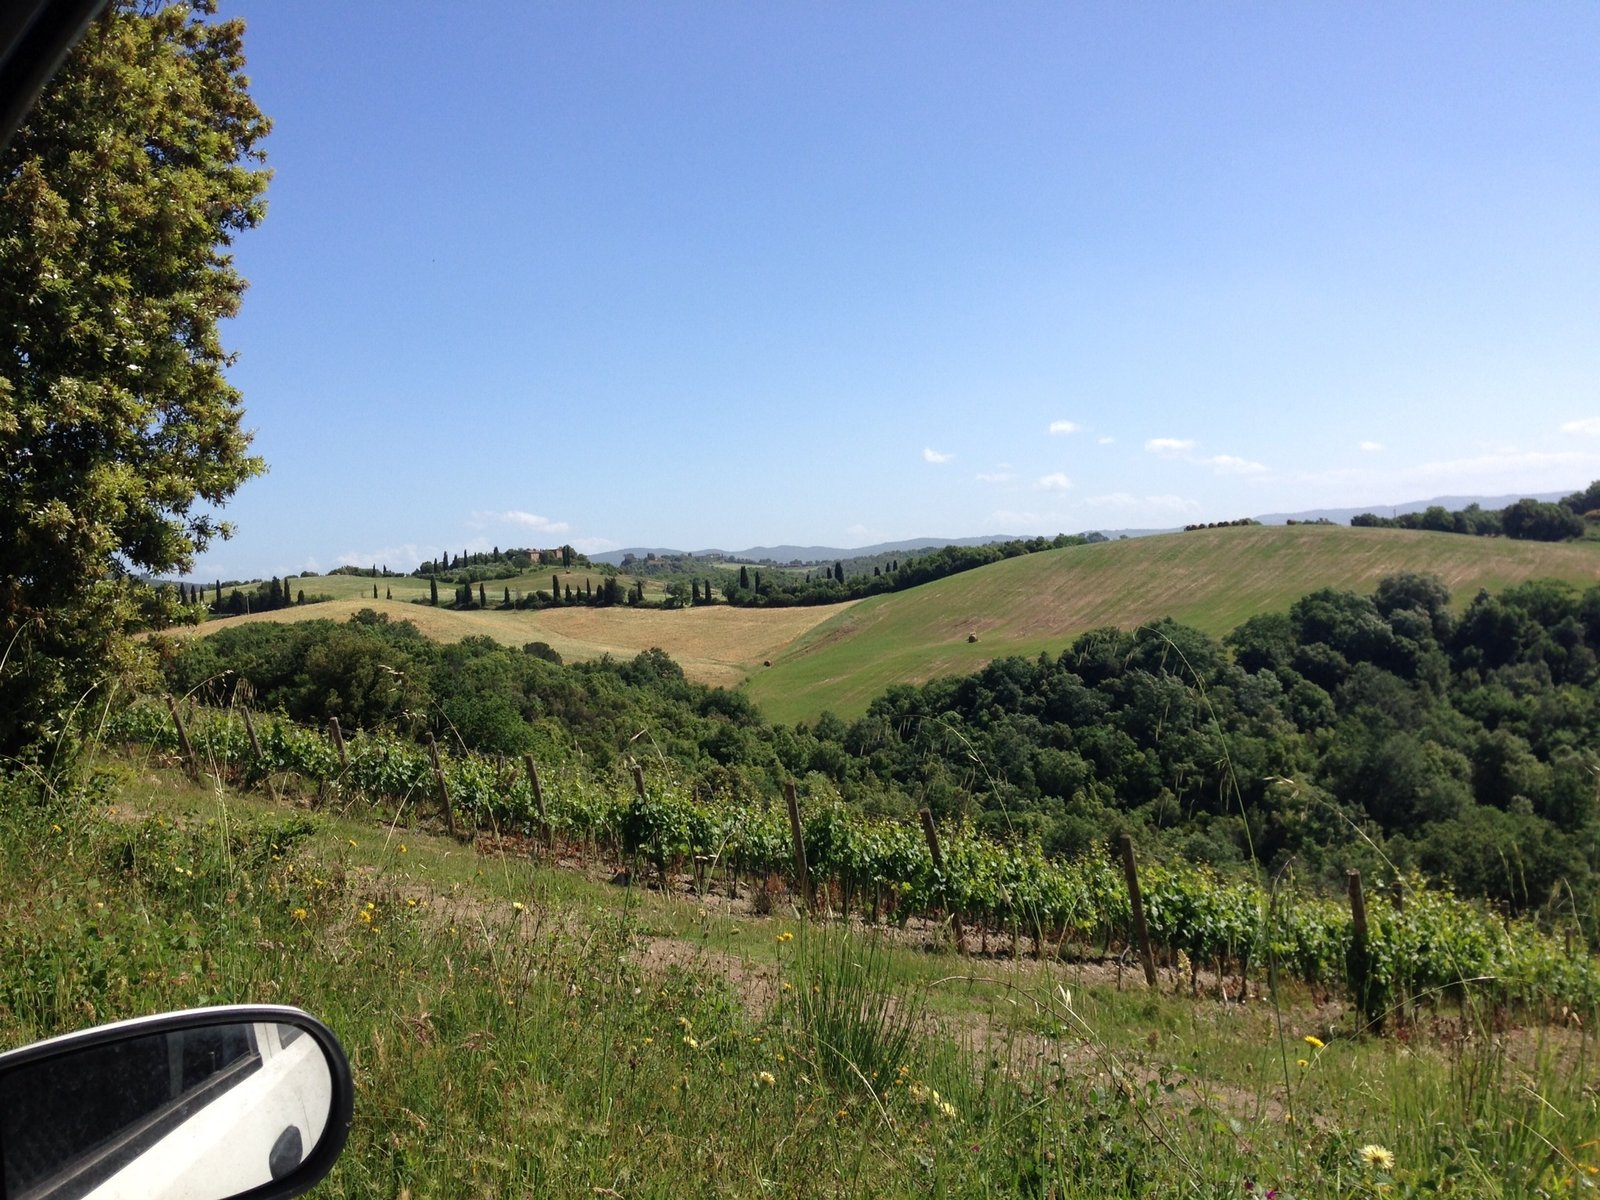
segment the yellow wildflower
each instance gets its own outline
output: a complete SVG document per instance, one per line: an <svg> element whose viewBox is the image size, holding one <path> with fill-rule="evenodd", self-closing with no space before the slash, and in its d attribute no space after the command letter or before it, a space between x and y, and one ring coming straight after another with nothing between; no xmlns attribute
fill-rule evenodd
<svg viewBox="0 0 1600 1200"><path fill-rule="evenodd" d="M776 1080L775 1076L769 1071L764 1070L756 1074L757 1081L762 1084L769 1087L775 1086Z"/></svg>
<svg viewBox="0 0 1600 1200"><path fill-rule="evenodd" d="M1371 1168L1380 1169L1386 1172L1393 1170L1395 1163L1394 1155L1390 1150L1380 1144L1368 1144L1361 1147L1356 1154L1362 1165Z"/></svg>
<svg viewBox="0 0 1600 1200"><path fill-rule="evenodd" d="M1303 1069L1309 1067L1309 1060L1301 1058L1297 1060L1297 1066Z"/></svg>
<svg viewBox="0 0 1600 1200"><path fill-rule="evenodd" d="M291 915L294 920L303 922L308 918L308 911L303 907L297 907L292 911Z"/></svg>
<svg viewBox="0 0 1600 1200"><path fill-rule="evenodd" d="M940 1101L937 1105L938 1110L942 1116L948 1119L954 1119L957 1115L955 1107L947 1101Z"/></svg>
<svg viewBox="0 0 1600 1200"><path fill-rule="evenodd" d="M398 844L398 853L402 855L408 853L408 847L404 843Z"/></svg>
<svg viewBox="0 0 1600 1200"><path fill-rule="evenodd" d="M357 842L353 839L347 839L348 845L353 848L357 847Z"/></svg>
<svg viewBox="0 0 1600 1200"><path fill-rule="evenodd" d="M520 901L513 901L511 906L515 912L521 912L525 910L524 904Z"/></svg>
<svg viewBox="0 0 1600 1200"><path fill-rule="evenodd" d="M654 1040L653 1037L647 1036L643 1039L643 1045L648 1046L652 1045Z"/></svg>
<svg viewBox="0 0 1600 1200"><path fill-rule="evenodd" d="M1303 1040L1307 1044L1317 1051L1325 1047L1325 1043L1314 1035L1306 1035Z"/></svg>
<svg viewBox="0 0 1600 1200"><path fill-rule="evenodd" d="M775 941L781 944L786 943L793 940L794 936L793 931L784 931L775 936Z"/></svg>
<svg viewBox="0 0 1600 1200"><path fill-rule="evenodd" d="M683 1039L683 1044L692 1050L698 1050L700 1047L700 1042L692 1036L686 1035Z"/></svg>
<svg viewBox="0 0 1600 1200"><path fill-rule="evenodd" d="M358 913L359 920L370 925L373 919L373 913L369 910L363 910Z"/></svg>

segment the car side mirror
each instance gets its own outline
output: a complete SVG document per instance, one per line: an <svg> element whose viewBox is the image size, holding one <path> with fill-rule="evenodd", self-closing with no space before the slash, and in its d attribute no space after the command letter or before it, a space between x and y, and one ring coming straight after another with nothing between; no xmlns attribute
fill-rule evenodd
<svg viewBox="0 0 1600 1200"><path fill-rule="evenodd" d="M319 1021L298 1009L280 1006L230 1006L185 1011L125 1021L55 1038L0 1055L0 1171L6 1200L274 1200L300 1195L326 1176L345 1145L353 1111L354 1088L348 1061L336 1037Z"/></svg>

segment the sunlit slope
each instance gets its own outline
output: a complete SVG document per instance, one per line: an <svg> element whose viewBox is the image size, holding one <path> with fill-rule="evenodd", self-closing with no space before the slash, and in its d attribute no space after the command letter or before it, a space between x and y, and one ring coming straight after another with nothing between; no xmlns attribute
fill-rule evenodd
<svg viewBox="0 0 1600 1200"><path fill-rule="evenodd" d="M1073 547L1016 558L893 595L872 598L820 625L750 681L748 691L769 718L783 723L811 719L824 710L854 717L890 684L920 682L943 674L970 673L998 656L1060 650L1079 632L1105 624L1129 628L1166 615L1219 637L1255 613L1286 610L1300 597L1325 585L1369 593L1383 576L1402 571L1433 572L1446 581L1459 607L1477 593L1536 578L1559 578L1581 586L1600 581L1600 543L1545 544L1412 531L1319 526L1266 526L1206 530Z"/></svg>
<svg viewBox="0 0 1600 1200"><path fill-rule="evenodd" d="M667 652L692 679L712 685L735 686L819 623L840 612L837 607L760 610L718 606L677 610L579 607L513 611L458 611L429 605L370 599L370 582L367 596L210 621L200 626L168 631L175 636L204 636L240 623L326 619L342 622L363 608L387 613L391 620L412 620L426 637L448 642L471 636L487 636L514 647L543 640L569 661L609 655L626 658L656 646Z"/></svg>

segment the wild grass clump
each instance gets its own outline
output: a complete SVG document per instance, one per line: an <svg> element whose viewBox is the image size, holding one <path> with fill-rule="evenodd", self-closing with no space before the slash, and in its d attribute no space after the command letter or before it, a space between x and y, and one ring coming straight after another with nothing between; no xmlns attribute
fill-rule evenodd
<svg viewBox="0 0 1600 1200"><path fill-rule="evenodd" d="M921 999L897 981L880 937L828 936L817 930L803 930L791 959L784 963L783 995L819 1075L841 1091L874 1095L898 1080L907 1064L922 1008ZM792 932L777 934L780 939L793 938Z"/></svg>

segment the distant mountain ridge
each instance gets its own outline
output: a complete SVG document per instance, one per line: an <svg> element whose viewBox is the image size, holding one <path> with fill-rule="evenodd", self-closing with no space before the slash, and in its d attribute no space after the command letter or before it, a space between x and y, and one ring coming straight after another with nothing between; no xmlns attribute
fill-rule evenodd
<svg viewBox="0 0 1600 1200"><path fill-rule="evenodd" d="M660 556L691 554L698 558L713 557L753 561L817 563L895 552L905 553L948 546L979 546L1037 536L1030 534L1006 534L963 538L916 538L852 548L839 547L786 545L753 547L736 551L713 549L690 551L660 547L631 547L589 555L592 562L620 565L627 554L641 559L652 554ZM1524 498L1553 503L1581 489L1581 485L1564 491L1531 494L1523 493L1495 496L1445 496L1399 503L1263 514L1253 518L1266 525L1327 519L1343 525L1359 514L1396 515L1423 511L1435 505L1454 511L1475 503L1486 509L1502 509ZM1166 528L1143 528L1084 530L1080 533L1098 532L1110 539L1139 537L1178 531L1177 526Z"/></svg>

